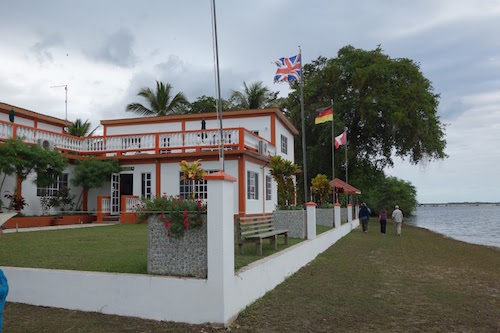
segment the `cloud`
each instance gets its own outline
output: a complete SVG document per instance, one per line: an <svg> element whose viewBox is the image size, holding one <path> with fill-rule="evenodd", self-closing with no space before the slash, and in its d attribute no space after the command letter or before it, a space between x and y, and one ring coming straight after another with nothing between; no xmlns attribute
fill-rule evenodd
<svg viewBox="0 0 500 333"><path fill-rule="evenodd" d="M38 62L42 64L46 62L53 62L53 55L51 49L57 46L63 45L62 37L58 34L49 34L51 35L44 36L41 41L36 42L35 44L31 46L30 50L34 55L38 61Z"/></svg>
<svg viewBox="0 0 500 333"><path fill-rule="evenodd" d="M128 68L132 67L137 63L137 58L133 50L134 38L131 32L125 29L121 29L109 35L108 35L97 49L88 51L87 53L96 60L116 65L117 66Z"/></svg>

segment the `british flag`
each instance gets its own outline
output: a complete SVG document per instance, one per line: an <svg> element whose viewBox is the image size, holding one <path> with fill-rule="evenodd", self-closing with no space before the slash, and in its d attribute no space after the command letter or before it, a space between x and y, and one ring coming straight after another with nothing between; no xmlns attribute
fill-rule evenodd
<svg viewBox="0 0 500 333"><path fill-rule="evenodd" d="M274 80L276 82L300 81L301 77L301 60L300 54L287 58L281 58L275 62L278 68Z"/></svg>

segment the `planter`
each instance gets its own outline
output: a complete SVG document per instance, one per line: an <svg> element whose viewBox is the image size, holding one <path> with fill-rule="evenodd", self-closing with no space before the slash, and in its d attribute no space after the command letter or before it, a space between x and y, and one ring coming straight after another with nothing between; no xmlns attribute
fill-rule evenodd
<svg viewBox="0 0 500 333"><path fill-rule="evenodd" d="M14 217L10 219L3 225L7 228L15 228L40 227L58 225L68 225L84 223L90 223L96 220L95 215L83 214L76 215L47 216Z"/></svg>
<svg viewBox="0 0 500 333"><path fill-rule="evenodd" d="M306 239L306 210L277 210L273 212L273 218L275 222L276 229L289 229L289 237L293 238L297 238Z"/></svg>
<svg viewBox="0 0 500 333"><path fill-rule="evenodd" d="M149 217L148 222L148 265L147 269L149 274L154 274L201 278L207 278L207 231L206 214L202 214L202 219L203 225L199 228L185 231L184 236L178 238L168 237L166 228L162 222L158 221L157 217Z"/></svg>

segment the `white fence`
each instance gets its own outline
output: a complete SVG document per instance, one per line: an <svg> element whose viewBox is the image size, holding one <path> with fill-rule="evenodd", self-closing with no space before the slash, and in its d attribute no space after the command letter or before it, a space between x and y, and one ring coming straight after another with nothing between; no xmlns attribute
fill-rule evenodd
<svg viewBox="0 0 500 333"><path fill-rule="evenodd" d="M208 208L207 238L208 236L207 252L208 274L207 279L200 279L128 274L118 274L8 267L2 267L10 283L8 301L63 308L145 318L150 319L198 324L208 322L222 324L228 324L247 306L275 287L360 224L358 219L321 234L317 238L306 240L298 244L253 263L235 274L234 269L234 229L232 208L233 180L221 173L216 173L207 177L209 196L221 200L211 202ZM315 226L312 222L307 225Z"/></svg>

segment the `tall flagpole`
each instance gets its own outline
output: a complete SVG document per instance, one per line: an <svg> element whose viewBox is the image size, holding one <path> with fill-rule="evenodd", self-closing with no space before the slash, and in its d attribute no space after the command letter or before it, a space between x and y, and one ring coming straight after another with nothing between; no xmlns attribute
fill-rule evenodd
<svg viewBox="0 0 500 333"><path fill-rule="evenodd" d="M348 128L346 127L344 128L346 140L345 145L345 156L346 178L346 182L348 185L348 167L347 150L348 148L347 143L347 132ZM349 203L349 195L347 190L346 193L346 208Z"/></svg>
<svg viewBox="0 0 500 333"><path fill-rule="evenodd" d="M335 147L334 145L335 141L334 128L334 119L332 118L332 162L332 177L333 187L332 191L333 195L333 203L336 203L336 197L334 180L335 178L335 173L334 154ZM331 104L332 110L333 112L333 99L331 99Z"/></svg>
<svg viewBox="0 0 500 333"><path fill-rule="evenodd" d="M300 68L300 94L301 110L302 142L303 158L303 162L304 196L304 206L308 200L308 192L307 190L308 186L307 175L306 159L306 155L305 120L304 111L303 88L303 79L302 60L301 49L299 45Z"/></svg>
<svg viewBox="0 0 500 333"><path fill-rule="evenodd" d="M222 104L220 82L218 49L217 32L216 15L215 0L211 1L212 6L213 30L214 46L216 62L216 73L217 87L218 109L220 132L220 153L219 158L220 156L221 171L225 171L224 168L224 139L223 135L222 112Z"/></svg>

